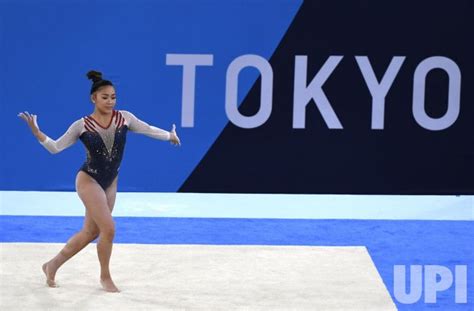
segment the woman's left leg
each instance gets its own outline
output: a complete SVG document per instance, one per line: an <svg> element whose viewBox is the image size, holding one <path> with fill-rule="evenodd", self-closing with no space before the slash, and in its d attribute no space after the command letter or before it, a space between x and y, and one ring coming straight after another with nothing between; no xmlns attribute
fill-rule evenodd
<svg viewBox="0 0 474 311"><path fill-rule="evenodd" d="M106 288L116 288L116 287L112 280L110 276L109 265L109 260L104 261L103 258L101 261L101 253L103 254L103 248L101 252L102 246L99 240L96 246L100 264L101 266L101 284ZM105 190L105 194L108 207L111 215L115 204L116 193L117 189L117 176L111 185ZM109 257L110 260L110 254Z"/></svg>
<svg viewBox="0 0 474 311"><path fill-rule="evenodd" d="M76 190L84 205L99 229L99 238L97 242L98 257L100 265L100 278L101 284L106 291L111 292L117 292L119 291L112 280L109 265L111 255L113 246L113 242L115 234L115 224L110 211L105 191L98 183L95 179L85 173L80 171L76 180Z"/></svg>
<svg viewBox="0 0 474 311"><path fill-rule="evenodd" d="M118 176L117 176L112 183L106 190L105 192L107 200L107 203L111 213L112 213L115 203L116 198L117 186L118 180Z"/></svg>

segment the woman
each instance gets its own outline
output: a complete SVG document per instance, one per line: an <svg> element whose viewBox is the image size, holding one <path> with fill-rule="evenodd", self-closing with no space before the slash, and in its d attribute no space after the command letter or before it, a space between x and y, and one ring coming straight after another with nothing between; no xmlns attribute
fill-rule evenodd
<svg viewBox="0 0 474 311"><path fill-rule="evenodd" d="M90 115L75 121L60 139L53 140L40 131L37 122L37 116L26 112L18 114L21 118L27 122L32 132L43 146L52 153L57 153L72 145L80 138L87 150L87 159L78 172L76 179L76 190L86 209L84 224L82 230L70 238L65 246L54 258L43 264L42 269L46 276L46 284L51 287L57 287L55 280L55 275L57 271L65 262L98 237L97 248L101 271L100 282L105 291L112 292L119 292L112 279L109 268L109 264L115 232L114 222L111 215L115 202L117 187L117 179L128 130L146 135L157 139L170 141L173 145L180 145L180 141L175 131L175 124L170 132L151 126L136 118L131 112L113 110L116 103L116 96L113 84L107 80L103 80L101 72L91 71L86 75L93 81L91 89L91 99L95 107L94 112Z"/></svg>

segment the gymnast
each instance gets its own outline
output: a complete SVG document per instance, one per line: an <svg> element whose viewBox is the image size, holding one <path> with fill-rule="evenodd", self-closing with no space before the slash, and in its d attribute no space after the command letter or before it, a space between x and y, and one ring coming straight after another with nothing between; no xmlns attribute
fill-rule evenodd
<svg viewBox="0 0 474 311"><path fill-rule="evenodd" d="M98 237L97 249L100 266L100 282L104 290L108 292L119 292L111 277L109 266L115 232L115 226L112 215L116 197L118 173L123 154L128 130L149 136L156 139L168 141L177 146L181 144L176 132L174 123L170 132L145 123L129 112L124 110L114 110L116 103L115 88L110 81L102 79L102 73L95 71L89 71L86 76L92 81L91 94L91 100L95 107L93 113L74 122L68 129L65 134L55 141L40 131L37 121L37 115L26 112L19 113L19 117L26 121L32 132L42 146L52 153L57 153L67 148L80 139L85 146L87 154L86 160L78 172L76 178L76 190L85 207L85 216L83 228L70 238L62 250L53 258L41 266L46 278L46 282L49 287L57 287L55 276L58 269L69 259Z"/></svg>

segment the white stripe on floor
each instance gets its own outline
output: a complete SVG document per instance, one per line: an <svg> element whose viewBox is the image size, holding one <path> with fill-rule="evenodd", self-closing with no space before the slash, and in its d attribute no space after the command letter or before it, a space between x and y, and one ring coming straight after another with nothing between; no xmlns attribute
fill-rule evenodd
<svg viewBox="0 0 474 311"><path fill-rule="evenodd" d="M113 216L150 217L192 217L215 218L269 218L292 219L374 219L413 220L474 220L474 196L449 196L369 195L297 195L275 194L207 194L185 193L118 193ZM69 216L84 216L84 208L76 193L69 192L0 191L0 215Z"/></svg>

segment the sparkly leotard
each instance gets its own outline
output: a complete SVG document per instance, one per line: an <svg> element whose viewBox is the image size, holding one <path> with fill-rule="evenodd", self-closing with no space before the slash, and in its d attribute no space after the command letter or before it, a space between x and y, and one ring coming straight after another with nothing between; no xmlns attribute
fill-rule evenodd
<svg viewBox="0 0 474 311"><path fill-rule="evenodd" d="M131 113L127 111L114 111L107 127L103 127L91 116L87 116L76 121L71 125L64 135L56 140L46 137L46 141L40 142L46 149L52 153L57 153L67 148L80 139L86 148L87 158L85 162L80 169L95 179L101 187L105 190L111 185L118 173L120 166L126 141L126 135L128 130L162 140L170 140L170 133L166 131L148 124L140 120Z"/></svg>

